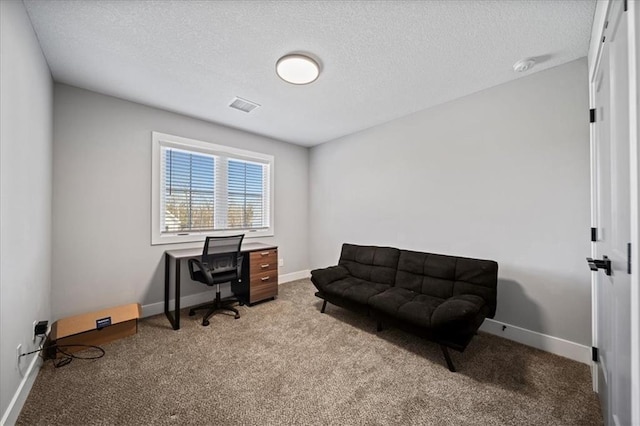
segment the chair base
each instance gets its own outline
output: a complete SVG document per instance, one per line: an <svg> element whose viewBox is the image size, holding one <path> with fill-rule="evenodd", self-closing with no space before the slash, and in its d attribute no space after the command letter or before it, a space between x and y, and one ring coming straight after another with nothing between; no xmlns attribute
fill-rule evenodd
<svg viewBox="0 0 640 426"><path fill-rule="evenodd" d="M216 297L214 301L209 303L204 304L194 307L189 310L189 316L194 316L196 311L204 309L208 309L208 310L203 318L202 323L203 326L208 326L210 323L209 318L219 311L227 311L235 313L234 319L239 319L240 317L239 311L231 306L232 304L237 303L241 303L235 298L222 301L221 297L219 292L216 292Z"/></svg>

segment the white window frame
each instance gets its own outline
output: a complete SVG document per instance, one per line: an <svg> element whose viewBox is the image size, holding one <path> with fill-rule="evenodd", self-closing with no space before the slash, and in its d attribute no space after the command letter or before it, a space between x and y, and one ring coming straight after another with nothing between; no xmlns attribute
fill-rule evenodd
<svg viewBox="0 0 640 426"><path fill-rule="evenodd" d="M194 242L204 241L206 236L218 236L233 235L244 233L246 238L268 237L274 235L274 156L240 149L153 131L152 136L152 164L151 201L151 245L155 245ZM161 183L162 171L162 147L169 147L193 152L226 157L233 159L263 163L269 165L269 227L262 229L241 229L210 231L196 231L185 233L161 233L162 187Z"/></svg>

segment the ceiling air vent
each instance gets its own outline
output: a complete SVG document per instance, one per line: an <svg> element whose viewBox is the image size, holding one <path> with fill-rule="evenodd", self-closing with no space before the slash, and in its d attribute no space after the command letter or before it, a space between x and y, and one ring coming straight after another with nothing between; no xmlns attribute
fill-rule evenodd
<svg viewBox="0 0 640 426"><path fill-rule="evenodd" d="M259 107L260 105L255 103L248 100L237 97L236 97L229 106L232 108L234 108L244 112L248 113L255 109Z"/></svg>

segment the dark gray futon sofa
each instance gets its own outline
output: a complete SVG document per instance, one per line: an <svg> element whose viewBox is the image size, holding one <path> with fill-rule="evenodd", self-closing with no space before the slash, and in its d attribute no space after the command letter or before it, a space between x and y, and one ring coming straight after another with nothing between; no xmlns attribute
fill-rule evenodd
<svg viewBox="0 0 640 426"><path fill-rule="evenodd" d="M325 312L327 302L349 309L363 312L375 318L380 332L383 324L395 326L440 344L449 369L455 371L447 347L463 352L486 317L493 318L496 307L497 275L498 265L493 261L411 251L388 247L366 246L343 244L338 265L311 271L311 280L317 289L316 296L324 300L321 312Z"/></svg>

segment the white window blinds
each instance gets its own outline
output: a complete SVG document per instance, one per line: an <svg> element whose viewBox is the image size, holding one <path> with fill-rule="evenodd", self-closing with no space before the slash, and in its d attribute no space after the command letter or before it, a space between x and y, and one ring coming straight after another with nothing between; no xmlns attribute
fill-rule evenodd
<svg viewBox="0 0 640 426"><path fill-rule="evenodd" d="M266 203L269 197L267 181L265 178L268 174L266 169L267 165L229 159L228 163L227 184L227 202L228 208L226 226L231 229L239 228L250 229L258 229L268 227L268 209Z"/></svg>
<svg viewBox="0 0 640 426"><path fill-rule="evenodd" d="M179 237L191 235L213 235L226 232L233 233L240 231L256 232L263 231L271 232L272 209L271 202L273 157L187 139L193 144L189 145L184 143L186 139L174 137L181 143L176 143L155 136L169 136L154 133L154 151L159 158L154 174L159 181L154 203L157 207L157 218L152 236L152 244L159 244L165 242L179 242L185 239L169 240L163 237Z"/></svg>
<svg viewBox="0 0 640 426"><path fill-rule="evenodd" d="M162 218L162 232L169 233L174 233L194 231L205 231L214 229L215 206L215 156L189 152L166 147L162 149L163 155L163 170L164 174L162 194L163 208L161 212Z"/></svg>

